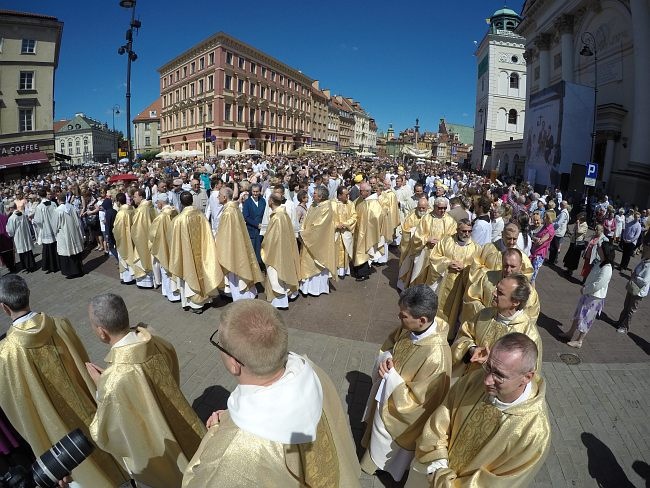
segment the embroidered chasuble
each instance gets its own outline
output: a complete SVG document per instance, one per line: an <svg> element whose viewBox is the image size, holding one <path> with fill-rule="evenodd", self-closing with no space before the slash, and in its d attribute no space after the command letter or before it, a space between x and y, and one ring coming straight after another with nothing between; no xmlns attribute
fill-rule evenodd
<svg viewBox="0 0 650 488"><path fill-rule="evenodd" d="M379 197L379 201L384 209L385 215L385 231L383 234L386 241L390 243L393 239L396 229L400 224L400 214L396 195L394 191L388 189L383 191Z"/></svg>
<svg viewBox="0 0 650 488"><path fill-rule="evenodd" d="M269 223L261 247L261 256L267 271L265 285L265 290L267 301L271 301L276 297L297 292L299 286L300 260L292 222L284 207L278 207L270 213Z"/></svg>
<svg viewBox="0 0 650 488"><path fill-rule="evenodd" d="M149 245L149 233L151 224L157 216L151 200L142 200L132 215L131 223L131 237L133 244L133 263L134 277L141 278L152 271L152 257Z"/></svg>
<svg viewBox="0 0 650 488"><path fill-rule="evenodd" d="M350 261L354 255L354 239L353 235L357 222L357 214L355 206L353 202L349 201L345 204L337 200L333 205L335 212L335 228L341 225L344 226L344 230L336 230L335 236L336 252L336 265L337 269L341 268L346 269L350 267Z"/></svg>
<svg viewBox="0 0 650 488"><path fill-rule="evenodd" d="M375 256L375 252L379 252L383 253L383 237L381 233L384 215L382 206L376 198L369 197L364 200L360 196L355 202L355 207L357 214L357 224L354 231L354 258L353 262L354 266L359 266L369 261Z"/></svg>
<svg viewBox="0 0 650 488"><path fill-rule="evenodd" d="M131 233L132 221L134 210L132 206L125 204L119 207L114 223L113 232L119 257L119 269L120 273L130 269L133 270L133 262L135 255L135 250L133 244Z"/></svg>
<svg viewBox="0 0 650 488"><path fill-rule="evenodd" d="M168 271L171 254L171 242L172 236L173 220L178 214L176 208L170 205L165 205L160 213L152 222L149 228L149 244L151 255L156 258L164 269Z"/></svg>
<svg viewBox="0 0 650 488"><path fill-rule="evenodd" d="M437 245L432 248L427 247L427 243L430 238L434 238L440 241L447 236L453 236L456 234L457 224L455 220L447 214L442 217L438 217L429 212L421 218L411 238L412 253L417 254L415 258L411 279L409 286L420 284L426 284L430 263L430 258L432 251Z"/></svg>
<svg viewBox="0 0 650 488"><path fill-rule="evenodd" d="M300 234L303 244L300 254L300 262L301 270L300 279L305 280L317 275L326 270L331 278L336 279L335 234L335 214L332 204L329 200L320 203L315 207L310 207L302 223Z"/></svg>
<svg viewBox="0 0 650 488"><path fill-rule="evenodd" d="M502 253L506 249L501 240L498 241L489 243L484 245L481 251L472 264L470 272L470 282L474 283L480 279L483 273L493 270L497 271L502 269ZM532 263L526 254L522 252L522 262L521 271L530 281L533 271Z"/></svg>
<svg viewBox="0 0 650 488"><path fill-rule="evenodd" d="M416 481L426 475L426 466L435 461L447 459L449 467L436 470L432 483L423 485L432 487L507 488L528 487L543 464L550 447L551 434L545 397L545 382L537 373L531 382L530 394L525 401L506 408L502 411L494 405L492 399L485 393L483 371L476 371L463 378L451 388L447 397L425 424L422 435L417 444L416 460L410 473L408 487L417 486Z"/></svg>
<svg viewBox="0 0 650 488"><path fill-rule="evenodd" d="M40 456L65 435L78 427L90 439L90 426L96 411L95 394L96 388L84 365L89 359L84 347L67 319L54 318L39 312L26 321L10 327L6 337L0 344L0 406L11 423L31 447L36 457ZM121 459L117 460L100 448L94 450L92 454L72 472L72 477L84 487L113 488L127 481L129 477L121 467Z"/></svg>
<svg viewBox="0 0 650 488"><path fill-rule="evenodd" d="M179 388L179 369L177 356L171 344L157 336L152 336L146 329L138 327L136 331L137 342L118 347L113 347L105 359L109 366L101 375L98 385L98 410L91 427L92 438L98 446L125 462L134 479L153 488L181 487L183 470L196 451L206 429Z"/></svg>

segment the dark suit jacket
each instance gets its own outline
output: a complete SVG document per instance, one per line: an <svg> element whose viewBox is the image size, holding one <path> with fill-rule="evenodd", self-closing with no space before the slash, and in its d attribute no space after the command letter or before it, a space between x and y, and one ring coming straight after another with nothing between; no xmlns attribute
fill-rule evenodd
<svg viewBox="0 0 650 488"><path fill-rule="evenodd" d="M355 201L360 195L360 191L359 187L355 184L350 188L349 193L349 201Z"/></svg>
<svg viewBox="0 0 650 488"><path fill-rule="evenodd" d="M258 204L257 206L254 202L250 196L244 203L242 211L250 237L259 236L259 226L262 221L266 205L264 198L260 197Z"/></svg>

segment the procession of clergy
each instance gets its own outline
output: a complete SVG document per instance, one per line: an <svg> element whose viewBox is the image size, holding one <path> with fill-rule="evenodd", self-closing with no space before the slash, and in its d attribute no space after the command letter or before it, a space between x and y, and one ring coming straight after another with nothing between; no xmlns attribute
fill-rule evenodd
<svg viewBox="0 0 650 488"><path fill-rule="evenodd" d="M251 230L249 209L232 200L232 190L224 185L209 197L217 199L210 220L193 203L192 193L179 193L180 213L166 194L159 194L155 206L138 191L134 196L135 210L120 193L114 228L122 281L148 288L160 283L164 297L197 311L219 293L232 296L210 341L219 351L223 365L239 384L228 398L228 410L214 412L204 427L179 389L178 360L172 345L141 327L130 329L127 310L120 296L107 294L94 298L89 307L90 324L99 339L110 346L106 370L92 364L69 322L30 312L29 292L23 279L11 274L0 279L0 302L14 324L0 348L2 392L2 410L38 456L67 431L78 427L91 435L98 448L71 476L86 487L144 486L153 487L358 487L360 470L372 474L381 469L398 482L408 474L407 487L516 487L530 485L550 449L550 428L541 369L542 347L536 324L540 309L537 293L530 284L531 262L517 247L518 226L507 223L500 239L480 245L471 238L473 227L465 212L449 212L447 197L418 198L401 175L395 187L357 175L351 188L339 187L333 199L322 185L313 189L313 201L299 226L294 203L286 199L283 187L272 187L265 201L254 186L249 204L259 211L263 239ZM277 308L285 308L298 293L316 295L329 292L329 281L352 274L359 282L367 279L373 266L386 263L389 244L399 245L399 325L381 347L373 373L373 385L365 413L364 456L358 462L349 426L334 385L324 372L306 358L287 350L287 328ZM267 300L250 300L263 280Z"/></svg>

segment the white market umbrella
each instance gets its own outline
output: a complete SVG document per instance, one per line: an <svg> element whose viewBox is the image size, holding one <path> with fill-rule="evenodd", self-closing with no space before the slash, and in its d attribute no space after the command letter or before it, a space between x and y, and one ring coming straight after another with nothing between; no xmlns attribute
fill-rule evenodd
<svg viewBox="0 0 650 488"><path fill-rule="evenodd" d="M174 151L169 154L170 157L175 158L182 157L182 151Z"/></svg>
<svg viewBox="0 0 650 488"><path fill-rule="evenodd" d="M165 158L169 156L170 154L170 153L166 151L163 151L159 153L154 157L161 158Z"/></svg>
<svg viewBox="0 0 650 488"><path fill-rule="evenodd" d="M123 158L118 161L120 163L128 163L129 161L129 159L127 158Z"/></svg>
<svg viewBox="0 0 650 488"><path fill-rule="evenodd" d="M227 148L222 150L217 153L220 156L235 156L240 154L240 152L235 150L231 148Z"/></svg>
<svg viewBox="0 0 650 488"><path fill-rule="evenodd" d="M243 151L242 150L242 154L249 155L262 155L263 153L262 151L254 149L247 149Z"/></svg>
<svg viewBox="0 0 650 488"><path fill-rule="evenodd" d="M203 154L203 152L199 150L195 149L194 150L190 150L188 153L188 156L193 157L202 156Z"/></svg>

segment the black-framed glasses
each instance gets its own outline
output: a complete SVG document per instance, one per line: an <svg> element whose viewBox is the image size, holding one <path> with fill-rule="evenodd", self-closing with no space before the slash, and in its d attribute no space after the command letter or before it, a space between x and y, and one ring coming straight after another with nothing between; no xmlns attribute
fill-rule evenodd
<svg viewBox="0 0 650 488"><path fill-rule="evenodd" d="M218 329L215 330L215 331L210 337L209 341L218 349L225 354L231 357L240 364L240 365L245 367L245 364L227 350L216 341L214 339L217 333L218 333Z"/></svg>
<svg viewBox="0 0 650 488"><path fill-rule="evenodd" d="M447 210L447 207L445 206L443 207L435 207L439 210Z"/></svg>

